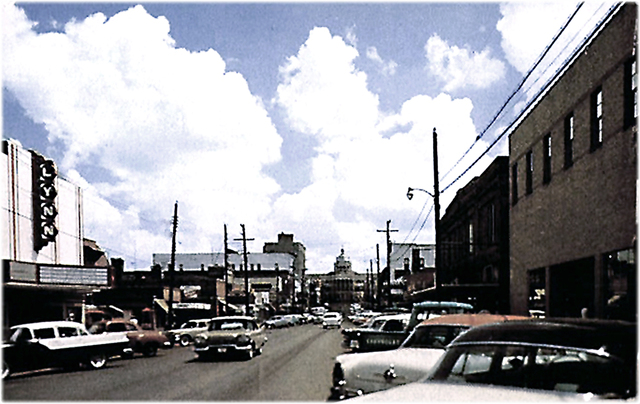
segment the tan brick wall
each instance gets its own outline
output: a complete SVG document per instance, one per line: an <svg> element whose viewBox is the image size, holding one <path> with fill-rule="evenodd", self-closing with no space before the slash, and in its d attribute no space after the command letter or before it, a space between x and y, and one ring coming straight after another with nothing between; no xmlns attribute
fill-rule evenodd
<svg viewBox="0 0 640 404"><path fill-rule="evenodd" d="M511 284L511 306L514 313L527 313L527 271L590 256L598 258L605 252L631 247L636 233L636 186L637 170L635 125L631 130L623 130L623 101L624 63L632 54L637 11L635 5L629 4L622 9L523 121L510 137L510 167L518 163L518 203L511 208L510 218ZM590 153L590 95L599 86L603 86L604 136L602 148ZM573 167L564 169L564 118L573 110L574 117ZM551 133L552 167L551 183L543 184L543 137ZM525 156L528 150L534 151L533 194L525 195Z"/></svg>

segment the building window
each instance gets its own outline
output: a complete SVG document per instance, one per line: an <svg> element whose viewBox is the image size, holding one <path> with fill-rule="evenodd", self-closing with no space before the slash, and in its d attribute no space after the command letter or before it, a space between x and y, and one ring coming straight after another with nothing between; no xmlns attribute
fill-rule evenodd
<svg viewBox="0 0 640 404"><path fill-rule="evenodd" d="M512 205L516 205L517 201L518 201L518 168L517 163L514 163L512 167Z"/></svg>
<svg viewBox="0 0 640 404"><path fill-rule="evenodd" d="M571 167L573 164L573 150L574 128L574 116L572 112L565 118L564 129L564 142L565 146L564 161L564 165L565 169Z"/></svg>
<svg viewBox="0 0 640 404"><path fill-rule="evenodd" d="M261 265L259 262L257 265L257 270L260 271L261 269Z"/></svg>
<svg viewBox="0 0 640 404"><path fill-rule="evenodd" d="M533 190L533 153L532 151L528 151L526 155L526 192L527 194L531 194Z"/></svg>
<svg viewBox="0 0 640 404"><path fill-rule="evenodd" d="M602 87L600 87L592 93L591 98L591 151L594 151L600 147L601 147L603 140L603 96Z"/></svg>
<svg viewBox="0 0 640 404"><path fill-rule="evenodd" d="M624 128L627 129L634 125L638 118L637 103L637 61L634 56L625 63L624 86Z"/></svg>
<svg viewBox="0 0 640 404"><path fill-rule="evenodd" d="M543 155L543 183L548 184L551 180L551 157L552 153L551 146L551 135L547 134L543 140L543 146L544 150Z"/></svg>
<svg viewBox="0 0 640 404"><path fill-rule="evenodd" d="M470 222L469 225L469 253L472 254L474 253L474 246L473 227L473 223Z"/></svg>

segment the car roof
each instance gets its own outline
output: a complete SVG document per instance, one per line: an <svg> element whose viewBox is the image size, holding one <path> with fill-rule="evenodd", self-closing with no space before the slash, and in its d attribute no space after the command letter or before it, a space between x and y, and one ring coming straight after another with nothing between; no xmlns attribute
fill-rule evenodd
<svg viewBox="0 0 640 404"><path fill-rule="evenodd" d="M441 324L450 325L460 325L473 327L489 323L520 320L527 320L529 317L514 315L491 314L485 313L475 314L468 313L464 314L451 314L443 315L422 321L419 326Z"/></svg>
<svg viewBox="0 0 640 404"><path fill-rule="evenodd" d="M635 324L623 321L591 319L565 318L544 318L488 324L472 328L458 337L452 342L450 346L472 343L520 343L550 345L571 348L599 350L603 349L607 352L622 358L637 358L637 330Z"/></svg>
<svg viewBox="0 0 640 404"><path fill-rule="evenodd" d="M473 306L471 304L458 302L440 301L424 301L422 302L414 303L413 307L426 308L449 308L453 307L456 308L460 308L473 309Z"/></svg>
<svg viewBox="0 0 640 404"><path fill-rule="evenodd" d="M254 317L246 316L221 316L219 317L215 317L210 320L213 321L236 321L241 320L250 321L254 321L255 319Z"/></svg>
<svg viewBox="0 0 640 404"><path fill-rule="evenodd" d="M387 314L376 316L373 321L385 320L400 319L406 319L406 320L410 319L411 315L410 313L402 313L398 314Z"/></svg>
<svg viewBox="0 0 640 404"><path fill-rule="evenodd" d="M28 323L12 326L11 329L19 328L20 327L24 327L32 329L51 328L51 327L78 326L81 328L85 328L83 324L76 322L60 320L55 321L51 321L39 322Z"/></svg>

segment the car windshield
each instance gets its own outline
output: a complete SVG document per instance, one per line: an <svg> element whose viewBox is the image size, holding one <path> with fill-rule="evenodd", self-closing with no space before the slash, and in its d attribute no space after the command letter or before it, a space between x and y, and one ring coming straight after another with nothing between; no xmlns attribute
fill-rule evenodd
<svg viewBox="0 0 640 404"><path fill-rule="evenodd" d="M466 383L492 384L517 387L609 395L625 397L636 393L628 391L630 386L635 386L635 377L631 371L623 365L621 360L595 351L548 346L495 344L489 345L457 345L447 352L434 372L430 379Z"/></svg>
<svg viewBox="0 0 640 404"><path fill-rule="evenodd" d="M443 349L456 337L464 331L465 331L470 327L455 325L431 325L429 326L418 326L402 345L405 348L438 348Z"/></svg>

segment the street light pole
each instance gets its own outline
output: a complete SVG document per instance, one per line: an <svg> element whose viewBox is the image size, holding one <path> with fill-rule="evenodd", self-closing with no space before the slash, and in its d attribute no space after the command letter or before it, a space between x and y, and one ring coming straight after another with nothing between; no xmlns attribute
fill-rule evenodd
<svg viewBox="0 0 640 404"><path fill-rule="evenodd" d="M439 179L437 145L437 136L436 127L433 130L433 144L434 166L434 193L418 188L413 188L409 187L407 193L407 197L410 201L413 196L413 191L422 191L434 198L435 216L435 261L434 259L435 271L434 284L436 301L440 298L441 280L441 252L440 229L440 202Z"/></svg>

